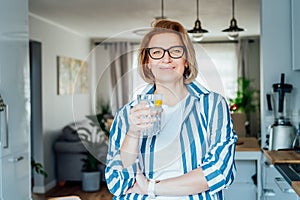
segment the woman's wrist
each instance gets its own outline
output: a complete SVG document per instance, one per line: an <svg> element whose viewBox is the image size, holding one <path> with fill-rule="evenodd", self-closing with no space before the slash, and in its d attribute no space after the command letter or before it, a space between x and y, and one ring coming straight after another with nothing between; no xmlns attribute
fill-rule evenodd
<svg viewBox="0 0 300 200"><path fill-rule="evenodd" d="M138 139L139 139L140 135L140 131L133 130L129 129L127 133L127 135L133 138Z"/></svg>
<svg viewBox="0 0 300 200"><path fill-rule="evenodd" d="M147 194L150 198L151 199L155 199L156 194L155 190L157 183L161 182L159 180L149 179L148 182Z"/></svg>
<svg viewBox="0 0 300 200"><path fill-rule="evenodd" d="M155 187L156 181L154 179L150 179L148 182L148 184L147 193L150 198L151 199L155 199Z"/></svg>

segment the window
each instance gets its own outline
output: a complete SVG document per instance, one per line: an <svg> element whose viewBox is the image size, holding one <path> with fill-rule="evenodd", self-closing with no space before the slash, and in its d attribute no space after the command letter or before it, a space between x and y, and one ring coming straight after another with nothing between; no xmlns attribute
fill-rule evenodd
<svg viewBox="0 0 300 200"><path fill-rule="evenodd" d="M209 89L213 91L217 92L221 94L228 99L236 97L237 86L238 68L237 47L237 43L207 43L201 44L197 43L199 44L194 44L195 47L197 60L198 64L199 74L196 80L197 80Z"/></svg>

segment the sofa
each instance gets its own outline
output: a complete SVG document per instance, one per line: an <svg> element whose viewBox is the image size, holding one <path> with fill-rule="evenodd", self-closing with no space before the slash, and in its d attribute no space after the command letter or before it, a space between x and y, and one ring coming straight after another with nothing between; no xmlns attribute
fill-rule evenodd
<svg viewBox="0 0 300 200"><path fill-rule="evenodd" d="M61 134L58 138L54 143L54 149L56 161L56 170L57 180L59 183L63 183L67 181L82 181L82 176L81 172L83 164L82 159L86 157L85 152L88 151L82 138L89 139L90 135L82 136L88 132L93 133L101 137L97 139L97 147L99 143L99 149L97 149L97 155L95 155L101 163L99 169L101 173L101 181L105 181L104 174L106 156L108 148L108 141L107 137L103 134L99 133L99 128L94 126L89 120L83 120L78 122L69 124L64 127Z"/></svg>

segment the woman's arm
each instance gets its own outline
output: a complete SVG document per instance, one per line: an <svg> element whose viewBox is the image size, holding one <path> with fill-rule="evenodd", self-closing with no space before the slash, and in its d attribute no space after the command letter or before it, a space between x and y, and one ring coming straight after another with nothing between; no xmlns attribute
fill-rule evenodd
<svg viewBox="0 0 300 200"><path fill-rule="evenodd" d="M196 194L206 191L209 189L205 177L201 168L198 168L191 171L186 174L176 177L163 180L161 180L155 184L155 188L154 191L156 195L173 195L180 196Z"/></svg>
<svg viewBox="0 0 300 200"><path fill-rule="evenodd" d="M209 189L205 178L203 172L201 168L198 168L191 171L186 174L177 177L160 180L155 180L156 183L154 187L154 194L156 195L169 196L184 196L196 194L206 191ZM148 192L147 190L149 186L149 181L142 173L138 173L137 176L136 181L133 187L128 190L127 193L147 194Z"/></svg>
<svg viewBox="0 0 300 200"><path fill-rule="evenodd" d="M129 117L129 128L124 140L121 146L120 153L123 166L124 167L130 166L131 165L136 161L138 154L138 150L140 138L140 131L152 125L151 122L156 119L148 117L143 117L146 116L151 116L150 114L151 112L149 107L147 103L143 102L140 102L142 103L136 105L130 110Z"/></svg>

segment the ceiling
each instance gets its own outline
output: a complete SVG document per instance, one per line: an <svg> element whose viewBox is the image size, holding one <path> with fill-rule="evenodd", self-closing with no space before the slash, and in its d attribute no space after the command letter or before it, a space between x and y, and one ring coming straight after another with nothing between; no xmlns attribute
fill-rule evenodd
<svg viewBox="0 0 300 200"><path fill-rule="evenodd" d="M161 0L29 0L29 11L31 16L38 17L64 27L87 37L94 38L140 38L133 31L144 28L149 27L154 18L162 16ZM204 36L207 39L226 39L226 34L222 30L229 27L229 23L232 16L231 0L199 0L199 18L203 28L210 32ZM243 36L255 36L260 35L260 0L235 0L235 16L239 26L247 30L239 35ZM183 24L186 29L192 29L195 21L197 17L196 12L196 0L164 0L164 7L163 11L165 16L169 19L177 20Z"/></svg>

